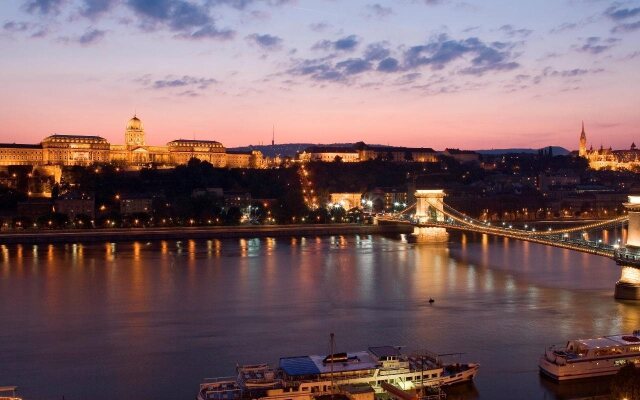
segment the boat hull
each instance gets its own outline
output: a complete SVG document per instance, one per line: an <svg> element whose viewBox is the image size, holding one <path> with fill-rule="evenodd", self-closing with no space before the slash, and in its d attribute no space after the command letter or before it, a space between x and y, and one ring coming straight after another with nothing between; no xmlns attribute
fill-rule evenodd
<svg viewBox="0 0 640 400"><path fill-rule="evenodd" d="M615 360L593 360L568 363L565 365L558 365L542 357L539 363L540 372L545 376L559 382L573 380L593 378L615 375L624 364L615 365Z"/></svg>

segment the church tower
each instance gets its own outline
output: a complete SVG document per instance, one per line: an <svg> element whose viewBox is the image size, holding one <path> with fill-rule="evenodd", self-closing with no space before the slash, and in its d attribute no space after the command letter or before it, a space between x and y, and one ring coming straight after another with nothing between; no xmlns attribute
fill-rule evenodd
<svg viewBox="0 0 640 400"><path fill-rule="evenodd" d="M584 128L584 122L582 122L582 129L579 142L579 156L582 157L587 157L587 146L586 148L587 143L586 134Z"/></svg>
<svg viewBox="0 0 640 400"><path fill-rule="evenodd" d="M125 133L125 144L130 147L136 147L145 145L145 137L143 125L141 121L140 121L135 114L132 119L130 119L127 125Z"/></svg>

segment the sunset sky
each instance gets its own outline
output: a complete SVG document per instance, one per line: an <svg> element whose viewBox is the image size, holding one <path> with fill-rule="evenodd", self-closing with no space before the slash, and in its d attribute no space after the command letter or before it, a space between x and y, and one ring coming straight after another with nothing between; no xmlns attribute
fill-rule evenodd
<svg viewBox="0 0 640 400"><path fill-rule="evenodd" d="M633 140L640 144L640 1L568 0L394 0L5 0L0 3L0 142L35 143L53 133L99 135L114 143L123 143L125 125L135 111L145 125L148 143L160 145L177 138L218 140L228 147L270 142L274 123L277 142L358 142L433 147L457 147L471 149L559 145L576 150L581 123L584 119L589 143L627 149Z"/></svg>

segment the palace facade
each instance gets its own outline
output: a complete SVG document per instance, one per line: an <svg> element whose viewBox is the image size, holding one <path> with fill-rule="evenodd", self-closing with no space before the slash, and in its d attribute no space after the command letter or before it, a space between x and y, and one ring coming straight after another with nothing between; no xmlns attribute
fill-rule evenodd
<svg viewBox="0 0 640 400"><path fill-rule="evenodd" d="M100 136L66 135L55 134L47 137L39 144L30 144L0 143L0 166L23 165L41 166L50 165L70 166L79 165L85 166L97 163L117 163L126 168L134 169L152 165L168 167L186 164L192 157L210 163L216 167L241 168L266 168L266 161L260 151L241 152L237 151L227 151L221 143L216 141L179 139L171 141L165 146L152 146L146 144L144 128L140 119L135 116L129 120L125 128L125 144L112 144Z"/></svg>
<svg viewBox="0 0 640 400"><path fill-rule="evenodd" d="M438 162L440 156L450 157L455 159L461 163L480 163L480 154L473 151L446 148L444 151L437 151L432 148L420 148L373 145L368 145L363 142L359 142L351 145L333 146L320 145L308 147L298 155L298 159L303 162L319 161L322 162L332 162L336 161L347 162L361 162L373 160L381 160L395 162L409 162L432 163Z"/></svg>
<svg viewBox="0 0 640 400"><path fill-rule="evenodd" d="M378 159L400 162L408 161L423 162L438 162L438 152L431 148L415 148L384 146L372 146L368 145L363 142L359 142L352 145L342 146L331 146L321 145L308 147L303 152L298 155L299 160L303 162L315 161L330 162L336 161L349 162L361 162Z"/></svg>
<svg viewBox="0 0 640 400"><path fill-rule="evenodd" d="M601 145L599 149L594 150L592 145L587 149L587 140L583 122L579 143L578 156L588 159L589 167L593 169L628 170L636 171L640 170L640 151L633 142L628 150L612 150L612 147L605 148Z"/></svg>

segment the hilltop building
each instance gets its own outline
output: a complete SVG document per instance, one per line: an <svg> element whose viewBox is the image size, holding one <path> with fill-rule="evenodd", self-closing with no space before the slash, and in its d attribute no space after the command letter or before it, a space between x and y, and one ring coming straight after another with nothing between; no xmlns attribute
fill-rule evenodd
<svg viewBox="0 0 640 400"><path fill-rule="evenodd" d="M125 126L125 144L111 144L104 138L99 136L67 135L54 134L45 138L38 144L30 144L0 143L0 166L21 165L43 166L48 165L69 166L111 162L121 164L126 168L134 169L153 164L158 166L171 167L188 163L191 158L209 162L216 167L241 168L266 168L266 162L261 152L256 150L244 152L228 152L220 142L209 140L195 140L179 139L171 141L165 146L155 146L147 145L145 132L141 120L134 115Z"/></svg>
<svg viewBox="0 0 640 400"><path fill-rule="evenodd" d="M330 162L336 161L349 162L360 162L378 159L389 161L403 162L407 161L414 162L438 162L438 152L431 148L415 148L384 146L374 146L368 145L363 142L359 142L353 145L341 146L313 146L306 148L303 152L298 155L299 160L303 162L315 161Z"/></svg>
<svg viewBox="0 0 640 400"><path fill-rule="evenodd" d="M587 140L584 125L582 122L582 129L579 140L579 146L578 155L588 160L590 168L598 170L600 169L623 170L640 170L640 152L634 142L631 145L629 150L612 150L612 147L605 148L601 145L599 149L594 150L592 145L587 150Z"/></svg>

